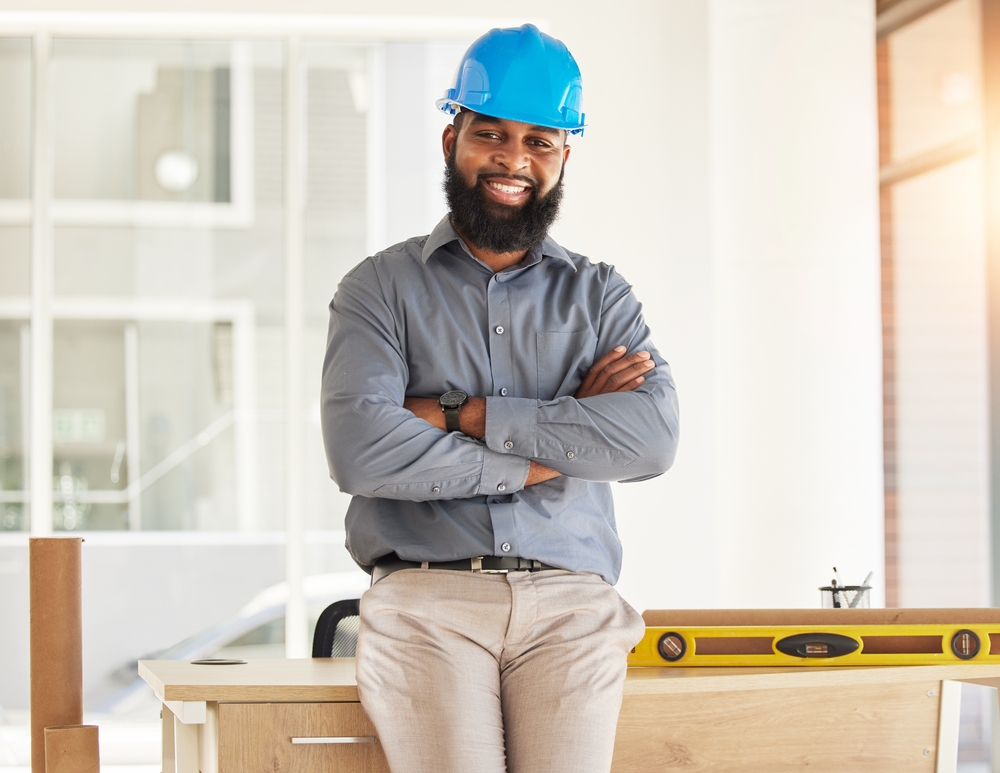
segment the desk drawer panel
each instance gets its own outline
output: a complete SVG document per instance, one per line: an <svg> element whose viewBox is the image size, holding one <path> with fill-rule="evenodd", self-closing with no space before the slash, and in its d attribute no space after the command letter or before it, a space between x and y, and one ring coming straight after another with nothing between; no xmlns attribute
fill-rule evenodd
<svg viewBox="0 0 1000 773"><path fill-rule="evenodd" d="M618 725L612 773L894 773L935 773L941 682L933 681L887 684L828 686L650 695L628 694L624 698Z"/></svg>
<svg viewBox="0 0 1000 773"><path fill-rule="evenodd" d="M246 704L224 703L219 705L219 773L274 773L320 771L327 773L390 773L383 752L375 737L375 729L359 703L324 703L302 704L268 703Z"/></svg>

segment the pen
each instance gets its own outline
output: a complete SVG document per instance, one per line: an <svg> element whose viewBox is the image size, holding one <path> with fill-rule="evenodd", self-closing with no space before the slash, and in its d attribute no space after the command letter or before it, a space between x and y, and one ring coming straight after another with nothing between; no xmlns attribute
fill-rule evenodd
<svg viewBox="0 0 1000 773"><path fill-rule="evenodd" d="M849 608L856 608L866 590L870 588L869 583L873 576L874 572L870 571L859 588L853 601L849 604Z"/></svg>

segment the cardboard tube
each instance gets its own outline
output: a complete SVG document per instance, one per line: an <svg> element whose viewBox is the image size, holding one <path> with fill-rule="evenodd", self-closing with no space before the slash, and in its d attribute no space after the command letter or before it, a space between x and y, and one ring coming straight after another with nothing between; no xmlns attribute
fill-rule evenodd
<svg viewBox="0 0 1000 773"><path fill-rule="evenodd" d="M82 724L83 707L82 690L82 634L81 547L83 540L78 538L35 538L29 541L30 606L30 707L32 742L31 753L32 773L46 773L45 754L45 728L50 727Z"/></svg>
<svg viewBox="0 0 1000 773"><path fill-rule="evenodd" d="M45 727L44 732L45 762L45 773L100 773L99 755L98 725L70 725L66 726Z"/></svg>

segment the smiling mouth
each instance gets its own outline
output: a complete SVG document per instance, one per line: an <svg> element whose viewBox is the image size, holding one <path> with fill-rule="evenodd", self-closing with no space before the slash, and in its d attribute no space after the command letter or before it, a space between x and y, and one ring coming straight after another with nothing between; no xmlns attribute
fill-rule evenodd
<svg viewBox="0 0 1000 773"><path fill-rule="evenodd" d="M507 184L491 180L486 183L494 189L504 193L513 194L523 193L529 189L529 186Z"/></svg>

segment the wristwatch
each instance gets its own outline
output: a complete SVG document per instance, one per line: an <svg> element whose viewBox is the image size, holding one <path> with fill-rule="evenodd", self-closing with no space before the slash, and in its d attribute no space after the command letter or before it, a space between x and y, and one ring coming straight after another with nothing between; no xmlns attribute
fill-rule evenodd
<svg viewBox="0 0 1000 773"><path fill-rule="evenodd" d="M446 428L450 432L455 432L460 431L460 419L459 415L461 407L467 403L468 399L468 394L461 390L452 390L442 395L439 399L439 403L444 413L445 417Z"/></svg>

